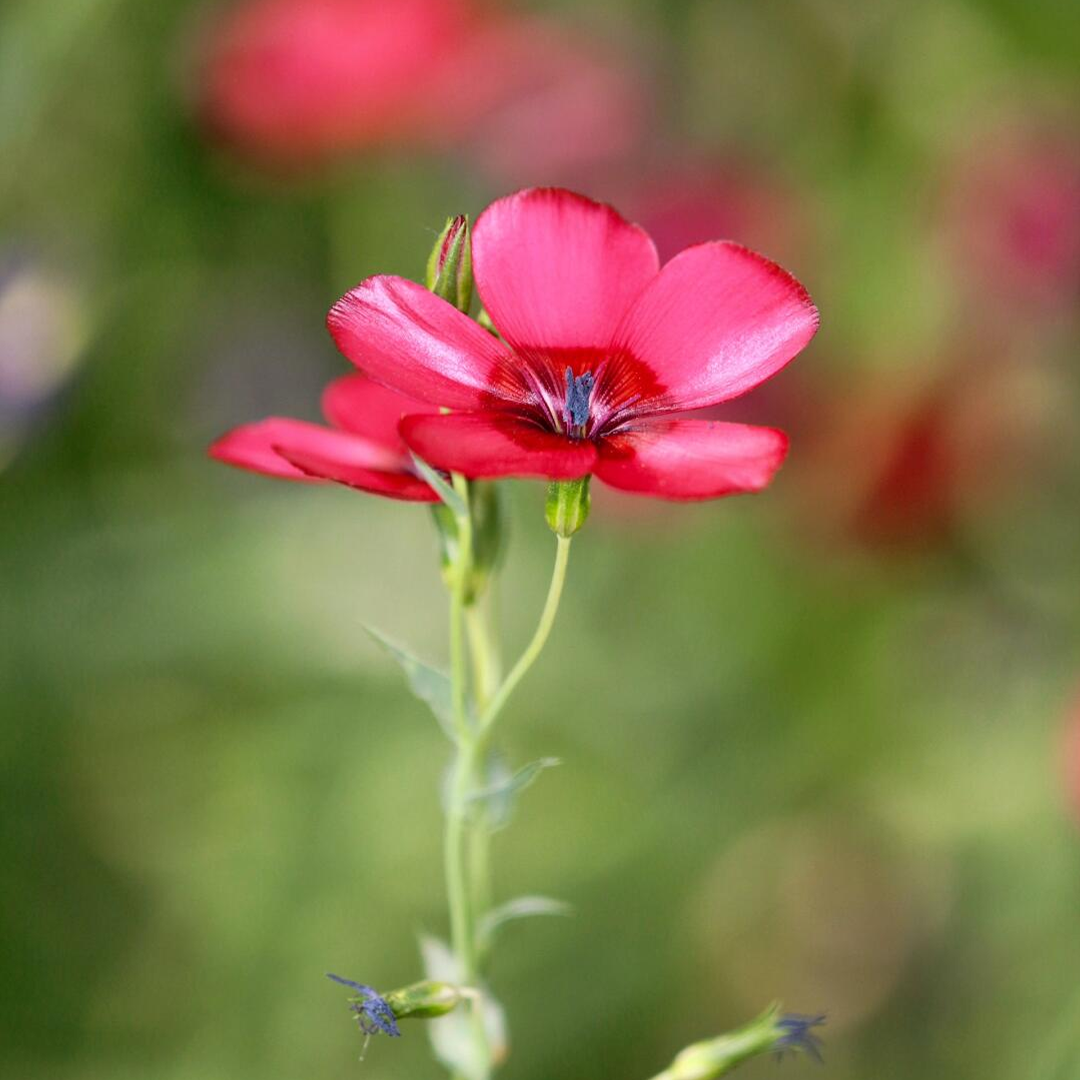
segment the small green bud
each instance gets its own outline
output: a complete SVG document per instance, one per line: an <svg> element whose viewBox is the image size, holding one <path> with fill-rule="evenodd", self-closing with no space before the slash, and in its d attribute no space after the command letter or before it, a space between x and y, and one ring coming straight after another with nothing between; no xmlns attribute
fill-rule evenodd
<svg viewBox="0 0 1080 1080"><path fill-rule="evenodd" d="M429 1019L445 1015L453 1010L460 1002L463 996L459 988L447 983L430 980L424 980L405 987L386 993L384 999L397 1019Z"/></svg>
<svg viewBox="0 0 1080 1080"><path fill-rule="evenodd" d="M559 537L568 538L574 535L586 522L590 508L589 475L576 480L566 481L553 481L548 488L545 511L547 524Z"/></svg>
<svg viewBox="0 0 1080 1080"><path fill-rule="evenodd" d="M820 1041L811 1030L825 1021L824 1016L805 1016L794 1014L782 1014L778 1005L774 1005L754 1020L740 1028L719 1037L693 1044L680 1052L669 1067L653 1080L713 1080L726 1074L747 1060L771 1052L779 1053L803 1051L820 1060Z"/></svg>
<svg viewBox="0 0 1080 1080"><path fill-rule="evenodd" d="M428 259L426 275L426 288L467 314L472 301L473 283L471 252L471 236L467 217L459 215L448 220Z"/></svg>

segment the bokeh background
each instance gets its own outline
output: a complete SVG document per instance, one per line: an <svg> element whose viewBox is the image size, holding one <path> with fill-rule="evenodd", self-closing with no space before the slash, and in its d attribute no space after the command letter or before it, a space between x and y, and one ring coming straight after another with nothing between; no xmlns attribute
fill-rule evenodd
<svg viewBox="0 0 1080 1080"><path fill-rule="evenodd" d="M346 288L375 270L417 276L442 221L518 186L559 182L611 201L652 230L666 256L693 241L727 235L765 251L804 280L824 313L821 334L789 370L723 414L787 427L794 452L767 495L682 508L597 494L552 644L510 713L505 747L515 762L555 753L566 761L528 792L496 851L500 897L538 891L570 900L577 915L509 927L491 976L513 1025L507 1079L650 1077L686 1042L740 1023L777 997L797 1011L828 1011L827 1074L805 1060L780 1065L785 1077L1073 1080L1080 1075L1080 333L1080 8L1053 0L592 0L476 6L444 0L278 0L208 6L173 0L7 0L0 13L0 600L3 735L0 762L0 1072L46 1080L274 1080L300 1076L438 1077L421 1029L372 1045L367 1062L329 969L389 988L417 977L416 931L444 932L437 783L448 747L361 627L371 622L437 660L444 656L443 603L428 512L335 488L280 484L207 462L204 446L230 425L271 413L316 417L318 389L346 367L323 329L324 310ZM552 551L538 483L513 487L513 544L499 600L507 640L522 642L540 606Z"/></svg>

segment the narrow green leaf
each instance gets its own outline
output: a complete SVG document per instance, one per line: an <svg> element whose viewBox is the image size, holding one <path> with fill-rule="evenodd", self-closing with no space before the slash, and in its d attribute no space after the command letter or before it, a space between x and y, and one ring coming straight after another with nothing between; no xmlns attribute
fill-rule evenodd
<svg viewBox="0 0 1080 1080"><path fill-rule="evenodd" d="M530 895L516 898L498 906L490 911L481 919L478 929L481 940L486 948L494 938L496 931L508 922L525 918L540 916L560 916L567 917L573 914L573 907L566 902L538 895Z"/></svg>
<svg viewBox="0 0 1080 1080"><path fill-rule="evenodd" d="M468 509L464 500L440 474L421 458L413 453L412 460L423 479L427 481L440 497L443 502L457 518L465 518L468 514Z"/></svg>
<svg viewBox="0 0 1080 1080"><path fill-rule="evenodd" d="M497 778L486 787L470 792L469 802L484 802L489 826L493 831L504 827L509 823L517 797L536 780L543 771L561 764L560 758L546 757L532 762L510 774L500 758L494 758L489 767L489 777L493 775Z"/></svg>
<svg viewBox="0 0 1080 1080"><path fill-rule="evenodd" d="M367 633L398 663L405 675L411 692L429 707L444 732L452 742L456 741L453 723L453 708L450 679L446 673L428 665L372 627L364 626Z"/></svg>

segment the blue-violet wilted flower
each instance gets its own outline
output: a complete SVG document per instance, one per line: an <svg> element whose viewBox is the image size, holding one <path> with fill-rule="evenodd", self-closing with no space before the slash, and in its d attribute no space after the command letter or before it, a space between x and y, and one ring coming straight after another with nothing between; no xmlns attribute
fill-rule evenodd
<svg viewBox="0 0 1080 1080"><path fill-rule="evenodd" d="M399 1037L401 1033L397 1025L395 1014L385 999L369 986L346 979L328 972L327 977L358 992L361 997L351 999L350 1007L355 1014L358 1024L365 1035L370 1036L380 1032L392 1037Z"/></svg>
<svg viewBox="0 0 1080 1080"><path fill-rule="evenodd" d="M815 1016L796 1014L785 1014L776 1019L775 1026L783 1031L773 1046L780 1059L789 1051L802 1051L807 1053L819 1063L823 1061L821 1053L821 1040L813 1033L812 1028L825 1024L826 1018L824 1014Z"/></svg>

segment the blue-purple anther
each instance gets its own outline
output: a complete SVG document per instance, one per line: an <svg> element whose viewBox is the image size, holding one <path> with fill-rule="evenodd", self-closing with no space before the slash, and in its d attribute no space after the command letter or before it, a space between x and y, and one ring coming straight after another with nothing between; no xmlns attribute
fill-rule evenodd
<svg viewBox="0 0 1080 1080"><path fill-rule="evenodd" d="M328 972L326 977L358 992L362 1000L352 1000L350 1006L362 1031L367 1035L373 1035L380 1032L392 1037L399 1037L401 1033L397 1025L395 1015L385 999L369 986L346 979Z"/></svg>
<svg viewBox="0 0 1080 1080"><path fill-rule="evenodd" d="M568 435L583 435L585 426L588 422L590 409L590 400L595 381L593 373L589 371L575 377L572 368L567 367L565 373L566 395L564 405L564 420Z"/></svg>
<svg viewBox="0 0 1080 1080"><path fill-rule="evenodd" d="M776 1026L782 1033L775 1043L774 1048L778 1055L782 1057L785 1051L801 1050L807 1053L819 1063L822 1063L821 1040L813 1033L812 1028L826 1024L826 1015L783 1014L775 1022Z"/></svg>

